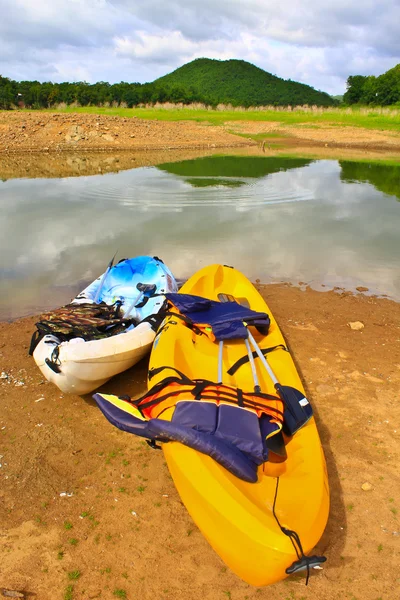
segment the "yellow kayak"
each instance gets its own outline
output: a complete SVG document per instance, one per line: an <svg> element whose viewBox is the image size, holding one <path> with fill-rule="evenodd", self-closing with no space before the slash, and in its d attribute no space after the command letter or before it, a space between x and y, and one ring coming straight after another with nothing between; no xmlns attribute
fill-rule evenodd
<svg viewBox="0 0 400 600"><path fill-rule="evenodd" d="M316 556L310 562L305 557L318 542L325 528L329 511L329 491L325 460L314 418L312 417L293 435L283 434L286 457L271 452L267 461L258 463L255 482L245 481L220 462L205 453L178 441L170 441L162 446L169 469L181 498L194 521L214 549L231 570L248 583L255 586L265 586L283 579L293 572L309 568L326 559ZM212 381L250 392L259 384L262 394L277 397L277 389L260 356L254 352L252 361L243 339L226 340L222 344L188 326L186 321L170 313L164 321L155 340L150 359L150 387L162 386L166 376L165 367L173 367L190 379ZM252 327L253 340L260 350L271 349L266 355L267 362L280 384L294 388L304 394L300 379L277 324L264 300L251 283L241 273L230 267L219 265L212 265L201 270L187 281L179 292L221 302L232 300L255 311L269 314L270 324L267 335ZM129 431L129 418L138 416L137 408L116 397L95 395L101 410L116 425ZM157 415L155 421L171 421L176 406L172 404ZM109 405L124 417L110 415ZM241 366L232 372L232 365Z"/></svg>
<svg viewBox="0 0 400 600"><path fill-rule="evenodd" d="M280 463L267 462L259 467L258 483L248 483L237 478L211 458L180 443L174 442L162 445L169 469L182 500L196 524L221 558L237 575L250 584L260 586L271 584L287 576L285 570L298 558L289 537L283 534L273 514L273 505L279 476L279 484L275 512L281 525L298 533L305 553L310 552L319 540L326 525L329 509L329 491L325 461L314 417L287 443L287 460ZM163 328L153 348L150 359L150 370L165 365L174 366L191 378L203 378L217 380L218 360L218 344L212 342L205 336L196 336L194 344L192 331L183 323ZM255 336L260 347L271 347L285 343L277 324L264 300L251 283L237 270L219 265L212 265L201 270L188 280L179 292L219 300L220 293L246 300L252 310L269 313L271 324L267 337ZM250 362L244 365L232 376L227 375L227 370L246 353L243 341L236 341L229 343L225 342L223 352L223 383L249 390L254 388ZM289 353L278 349L268 355L268 361L280 382L303 390L299 376ZM262 365L255 361L261 390L274 394L274 385ZM150 380L152 387L166 375L164 371Z"/></svg>

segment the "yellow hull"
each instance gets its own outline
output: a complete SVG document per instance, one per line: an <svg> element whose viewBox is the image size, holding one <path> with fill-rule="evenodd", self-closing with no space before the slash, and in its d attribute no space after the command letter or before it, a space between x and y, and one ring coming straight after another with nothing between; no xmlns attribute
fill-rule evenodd
<svg viewBox="0 0 400 600"><path fill-rule="evenodd" d="M329 492L325 460L314 418L309 421L287 444L288 459L282 463L267 462L259 467L258 483L247 483L237 478L211 458L177 442L164 444L163 448L167 463L177 489L189 513L210 544L228 566L240 577L251 585L260 586L271 584L286 577L285 570L298 558L289 538L283 534L273 514L273 506L279 476L279 485L275 507L275 513L281 525L298 533L305 553L310 552L319 540L326 525L329 509ZM165 365L176 367L191 378L204 378L217 381L218 345L203 335L198 336L176 319L174 324L167 325L156 339L150 358L150 369ZM213 265L198 272L182 287L181 292L218 300L218 293L229 294L238 299L246 298L251 309L268 313L272 320L268 336L255 335L258 344L264 348L286 343L266 303L251 283L239 272L229 267ZM246 353L244 341L224 342L223 361L223 382L251 392L254 384L250 364L243 365L232 378L226 374L227 369ZM290 354L281 349L268 353L268 361L281 384L293 386L303 391L302 385ZM268 375L257 358L256 365L262 392L277 394ZM152 387L169 373L164 371L150 381Z"/></svg>

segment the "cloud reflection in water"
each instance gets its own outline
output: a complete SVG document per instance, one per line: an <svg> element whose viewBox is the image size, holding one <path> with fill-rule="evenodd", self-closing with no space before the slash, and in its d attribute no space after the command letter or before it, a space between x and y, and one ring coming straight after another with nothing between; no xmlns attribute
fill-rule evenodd
<svg viewBox="0 0 400 600"><path fill-rule="evenodd" d="M192 187L193 175L171 173L164 169L142 168L101 176L64 179L11 180L0 184L1 207L0 228L1 316L16 316L48 305L44 299L50 295L59 303L66 302L86 283L98 275L117 249L119 258L144 254L159 255L179 278L185 278L204 265L215 262L233 264L252 279L259 278L264 281L302 281L347 287L364 285L374 291L400 298L400 277L397 270L400 259L400 204L368 183L355 183L341 180L341 168L337 161L303 161L302 167L285 159L284 169L251 177L234 175L241 187L218 185Z"/></svg>

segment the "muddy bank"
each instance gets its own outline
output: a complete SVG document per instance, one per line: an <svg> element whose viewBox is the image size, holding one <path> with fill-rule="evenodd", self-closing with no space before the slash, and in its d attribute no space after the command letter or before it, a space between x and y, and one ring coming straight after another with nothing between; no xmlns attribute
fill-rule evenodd
<svg viewBox="0 0 400 600"><path fill-rule="evenodd" d="M45 381L27 353L35 317L0 324L0 408L1 462L0 513L2 528L0 587L26 591L42 600L66 597L111 599L119 589L120 597L174 600L224 600L281 600L286 597L325 600L352 598L393 600L399 596L398 564L400 531L400 479L398 471L400 448L400 304L359 294L307 291L285 285L259 286L283 330L312 401L328 465L332 504L328 527L317 549L329 558L322 571L314 572L307 589L301 576L259 591L245 584L229 572L191 521L175 490L161 453L152 450L142 441L113 428L100 413L90 397L65 396ZM146 361L102 386L103 392L136 394L145 389ZM348 323L360 320L365 326L360 331L352 330Z"/></svg>

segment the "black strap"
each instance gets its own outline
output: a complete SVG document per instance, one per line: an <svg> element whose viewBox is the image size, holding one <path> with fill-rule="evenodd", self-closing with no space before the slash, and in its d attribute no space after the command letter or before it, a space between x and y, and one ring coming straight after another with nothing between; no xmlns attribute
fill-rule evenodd
<svg viewBox="0 0 400 600"><path fill-rule="evenodd" d="M207 395L203 394L201 400L219 401L223 401L225 403L230 403L234 405L238 405L238 395L233 399L229 397L224 396L224 397L213 395ZM243 399L243 407L262 412L267 408L264 405L248 400ZM277 409L271 407L267 407L269 411L275 413L276 417L282 419L283 417L283 413Z"/></svg>
<svg viewBox="0 0 400 600"><path fill-rule="evenodd" d="M247 354L241 358L236 361L228 371L227 369L227 374L232 375L242 366L248 362L249 362L249 355ZM282 344L281 344L268 348L260 349L264 356L269 353L277 349L281 349L287 351L287 348ZM253 350L252 355L255 360L258 356L257 352Z"/></svg>
<svg viewBox="0 0 400 600"><path fill-rule="evenodd" d="M199 381L195 383L195 385L192 390L191 393L197 401L202 399L202 394L207 386L209 384L205 381Z"/></svg>
<svg viewBox="0 0 400 600"><path fill-rule="evenodd" d="M185 383L193 383L183 372L171 366L166 365L166 366L155 367L150 369L148 373L148 377L149 381L155 376L164 370L168 369L173 371L177 373L180 377L181 381ZM160 383L162 383L166 380L162 380L164 381Z"/></svg>
<svg viewBox="0 0 400 600"><path fill-rule="evenodd" d="M195 333L199 335L203 335L203 331L199 328L197 326L193 321L186 316L180 313L172 311L167 310L164 314L164 318L169 316L180 319Z"/></svg>
<svg viewBox="0 0 400 600"><path fill-rule="evenodd" d="M58 374L59 373L61 373L61 369L58 364L54 362L48 358L45 358L45 362L48 367L53 371Z"/></svg>
<svg viewBox="0 0 400 600"><path fill-rule="evenodd" d="M50 369L56 373L61 373L61 362L59 358L59 345L56 345L53 349L50 359L48 358L45 359L45 362Z"/></svg>
<svg viewBox="0 0 400 600"><path fill-rule="evenodd" d="M150 315L144 318L139 324L147 322L150 324L153 331L158 332L159 328L161 324L164 319L164 314L160 312L158 312L158 313Z"/></svg>
<svg viewBox="0 0 400 600"><path fill-rule="evenodd" d="M36 330L33 334L31 338L30 346L28 352L29 355L32 356L37 346L41 340L46 334L42 331Z"/></svg>
<svg viewBox="0 0 400 600"><path fill-rule="evenodd" d="M243 391L239 388L237 390L237 394L238 406L240 407L244 407L243 395Z"/></svg>
<svg viewBox="0 0 400 600"><path fill-rule="evenodd" d="M157 450L161 450L162 448L159 444L158 446L155 439L149 439L151 440L146 440L146 443L153 449Z"/></svg>

